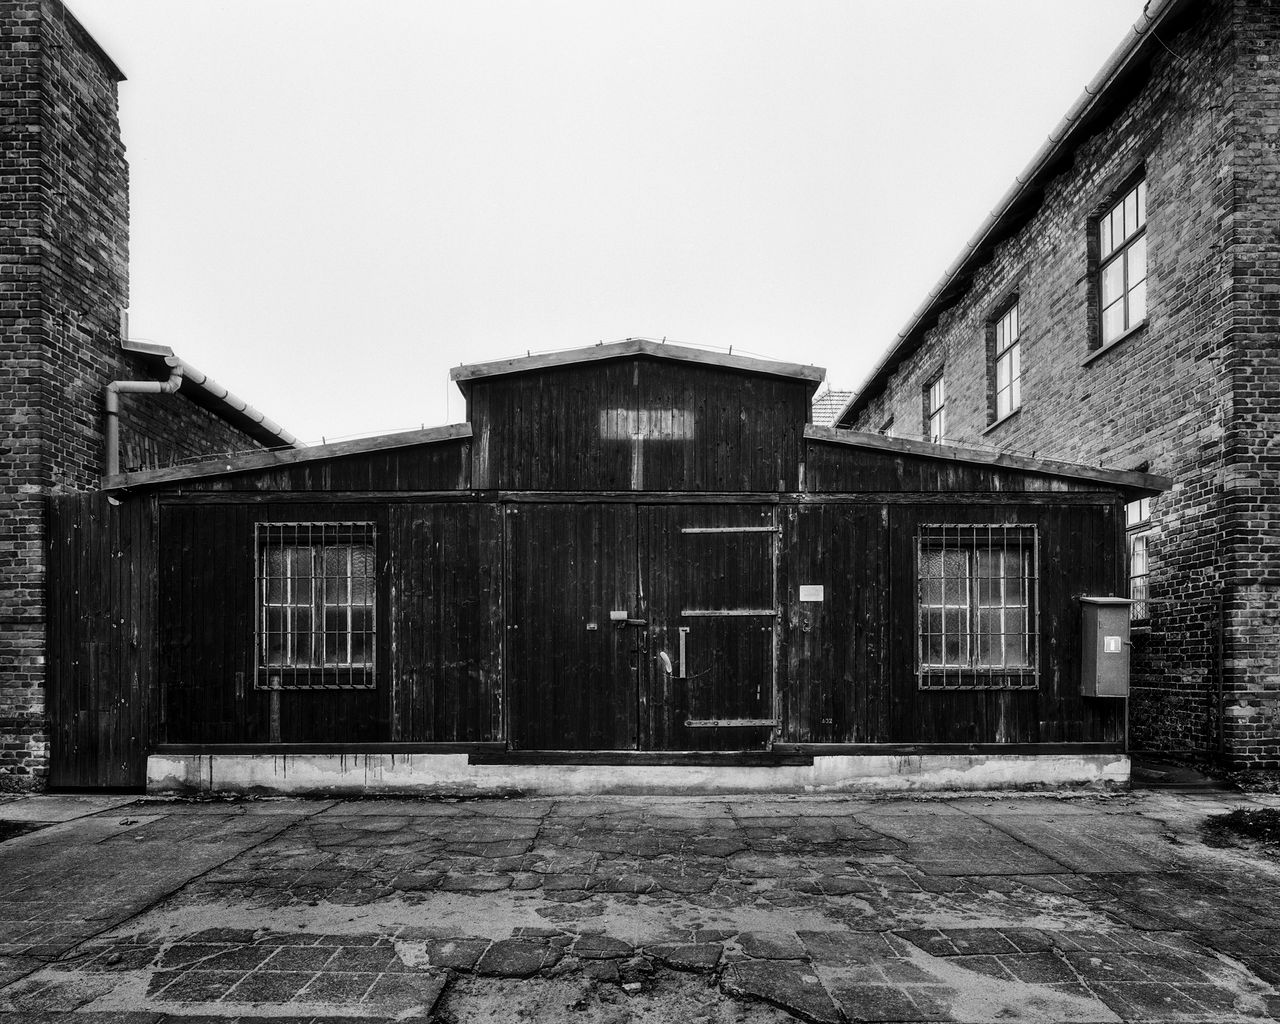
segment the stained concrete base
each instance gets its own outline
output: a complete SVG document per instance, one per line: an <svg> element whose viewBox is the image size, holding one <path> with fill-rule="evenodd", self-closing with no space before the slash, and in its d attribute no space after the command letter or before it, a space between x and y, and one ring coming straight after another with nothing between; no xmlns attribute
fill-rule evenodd
<svg viewBox="0 0 1280 1024"><path fill-rule="evenodd" d="M597 794L867 793L873 792L1127 785L1131 774L1128 755L1026 755L816 756L812 765L759 767L668 765L475 765L463 754L388 753L348 754L301 754L167 754L148 757L147 790L151 793L269 793L299 795L526 795L563 796Z"/></svg>

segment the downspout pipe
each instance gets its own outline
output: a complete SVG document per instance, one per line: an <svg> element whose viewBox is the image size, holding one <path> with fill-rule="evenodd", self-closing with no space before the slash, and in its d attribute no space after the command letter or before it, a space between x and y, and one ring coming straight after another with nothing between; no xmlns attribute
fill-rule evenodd
<svg viewBox="0 0 1280 1024"><path fill-rule="evenodd" d="M119 397L120 393L141 394L176 394L183 383L185 368L181 360L171 356L164 359L171 372L168 381L153 381L119 380L108 383L105 388L105 448L106 476L113 476L119 473Z"/></svg>

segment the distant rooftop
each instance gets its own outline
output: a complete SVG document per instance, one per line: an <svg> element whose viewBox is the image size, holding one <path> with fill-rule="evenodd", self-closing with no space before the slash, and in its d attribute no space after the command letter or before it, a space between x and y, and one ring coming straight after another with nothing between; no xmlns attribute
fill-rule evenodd
<svg viewBox="0 0 1280 1024"><path fill-rule="evenodd" d="M812 423L816 426L830 426L834 424L840 412L849 402L853 395L853 390L839 390L829 388L814 396L812 400Z"/></svg>

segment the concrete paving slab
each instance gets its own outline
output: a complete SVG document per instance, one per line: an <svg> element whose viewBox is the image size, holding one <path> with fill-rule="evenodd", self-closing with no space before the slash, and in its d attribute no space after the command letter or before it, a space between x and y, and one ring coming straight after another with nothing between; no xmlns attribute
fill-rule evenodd
<svg viewBox="0 0 1280 1024"><path fill-rule="evenodd" d="M136 795L52 794L31 794L8 798L0 802L0 821L52 823L70 821L132 805L139 801Z"/></svg>
<svg viewBox="0 0 1280 1024"><path fill-rule="evenodd" d="M149 802L67 820L0 847L0 1024L55 1013L60 1024L123 1020L283 1021L425 1019L508 1022L569 1016L586 1024L653 1021L912 1020L996 1021L1263 1020L1278 1005L1280 866L1258 852L1205 848L1196 829L1212 801L1164 792L1117 805L1117 798L953 798L948 800L628 798L597 802L589 815L577 800L170 803Z"/></svg>

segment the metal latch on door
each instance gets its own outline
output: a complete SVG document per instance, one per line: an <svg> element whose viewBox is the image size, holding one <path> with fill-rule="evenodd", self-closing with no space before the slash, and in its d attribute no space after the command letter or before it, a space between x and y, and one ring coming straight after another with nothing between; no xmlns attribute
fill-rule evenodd
<svg viewBox="0 0 1280 1024"><path fill-rule="evenodd" d="M682 626L678 628L679 638L679 672L674 674L671 659L666 651L661 651L658 656L664 672L673 678L682 679L687 678L686 669L687 639L690 627Z"/></svg>
<svg viewBox="0 0 1280 1024"><path fill-rule="evenodd" d="M619 625L638 627L643 627L647 626L647 619L641 618L629 617L626 610L610 610L610 620Z"/></svg>

